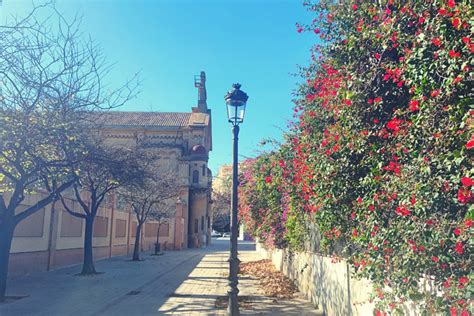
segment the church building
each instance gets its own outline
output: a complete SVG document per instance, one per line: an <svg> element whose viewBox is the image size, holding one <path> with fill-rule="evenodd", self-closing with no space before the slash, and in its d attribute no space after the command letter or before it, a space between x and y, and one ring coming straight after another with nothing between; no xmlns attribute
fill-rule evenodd
<svg viewBox="0 0 474 316"><path fill-rule="evenodd" d="M174 218L158 228L158 223L151 221L145 223L141 238L142 250L149 250L153 248L159 233L159 241L163 250L175 250L205 246L210 243L211 219L210 195L212 175L208 165L209 154L212 149L212 137L211 110L207 108L206 79L205 73L201 72L193 81L198 91L198 103L187 112L140 112L108 111L101 114L101 133L106 139L117 143L132 144L138 139L157 155L157 164L176 173L180 181L179 196L176 200L176 212ZM82 262L84 233L85 225L82 219L72 216L62 208L61 203L54 203L47 206L19 223L15 230L10 257L10 275L28 273L35 271L43 271ZM94 223L93 242L95 259L108 258L113 256L130 254L133 250L137 224L135 217L129 206L116 194L110 194L99 210ZM38 197L33 195L27 197L23 203L24 208L36 202ZM80 209L73 196L69 196L67 201L72 209Z"/></svg>

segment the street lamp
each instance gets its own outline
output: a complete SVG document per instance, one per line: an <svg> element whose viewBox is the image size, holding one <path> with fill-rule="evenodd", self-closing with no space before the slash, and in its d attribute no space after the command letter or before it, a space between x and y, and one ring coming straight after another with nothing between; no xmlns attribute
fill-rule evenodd
<svg viewBox="0 0 474 316"><path fill-rule="evenodd" d="M232 90L227 93L224 98L227 106L228 121L232 123L233 141L233 171L232 175L231 220L230 256L228 260L230 269L229 276L229 287L228 294L229 298L228 303L228 315L240 315L238 301L238 280L239 260L237 254L238 217L238 144L239 124L243 122L248 95L244 92L240 90L241 85L237 83L232 85Z"/></svg>

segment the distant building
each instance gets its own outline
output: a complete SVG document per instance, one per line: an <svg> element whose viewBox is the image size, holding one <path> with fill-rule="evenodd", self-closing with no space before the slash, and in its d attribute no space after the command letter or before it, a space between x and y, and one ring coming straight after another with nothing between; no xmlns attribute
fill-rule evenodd
<svg viewBox="0 0 474 316"><path fill-rule="evenodd" d="M198 104L189 112L182 113L146 112L108 112L100 116L104 122L101 132L106 138L116 143L133 144L138 139L144 142L148 148L158 155L158 164L176 171L181 181L180 198L176 205L176 215L174 220L160 227L160 242L165 249L179 249L203 246L210 241L211 220L210 197L212 174L207 164L209 153L212 149L212 135L211 112L207 105L205 72L195 78L195 85L198 89ZM63 209L61 203L56 203L54 207L50 205L21 222L16 228L10 258L10 269L12 274L43 270L82 262L84 230L83 220L72 216ZM111 195L104 204L97 215L94 227L94 253L96 259L126 254L132 251L137 224L134 216L126 204L118 197ZM156 240L158 224L153 222L145 223L142 239L142 249L150 249ZM34 195L25 198L24 207L31 205L38 199ZM72 208L78 208L77 203L72 197L69 201Z"/></svg>
<svg viewBox="0 0 474 316"><path fill-rule="evenodd" d="M213 222L213 229L221 232L230 230L230 203L232 183L232 165L224 165L219 168L216 176L214 177L212 182L213 202L212 206Z"/></svg>

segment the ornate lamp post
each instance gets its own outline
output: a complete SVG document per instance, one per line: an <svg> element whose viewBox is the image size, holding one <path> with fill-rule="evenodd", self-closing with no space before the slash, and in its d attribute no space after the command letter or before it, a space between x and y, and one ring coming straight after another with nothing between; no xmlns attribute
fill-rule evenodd
<svg viewBox="0 0 474 316"><path fill-rule="evenodd" d="M240 315L238 301L238 271L240 262L237 256L238 217L238 144L239 124L243 122L246 105L249 96L244 92L240 90L241 85L237 83L232 85L232 90L225 95L225 100L227 108L228 118L229 122L232 123L233 139L233 171L232 175L231 220L230 256L228 260L230 269L229 276L229 288L228 293L229 297L228 308L228 315Z"/></svg>

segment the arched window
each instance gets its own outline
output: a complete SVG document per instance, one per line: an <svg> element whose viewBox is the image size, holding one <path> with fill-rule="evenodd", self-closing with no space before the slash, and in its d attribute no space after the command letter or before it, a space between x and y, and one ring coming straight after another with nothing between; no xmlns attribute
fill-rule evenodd
<svg viewBox="0 0 474 316"><path fill-rule="evenodd" d="M193 173L192 182L197 184L198 182L199 184L199 172L198 170L194 170Z"/></svg>
<svg viewBox="0 0 474 316"><path fill-rule="evenodd" d="M202 165L202 176L205 176L206 174L206 166L204 165Z"/></svg>

